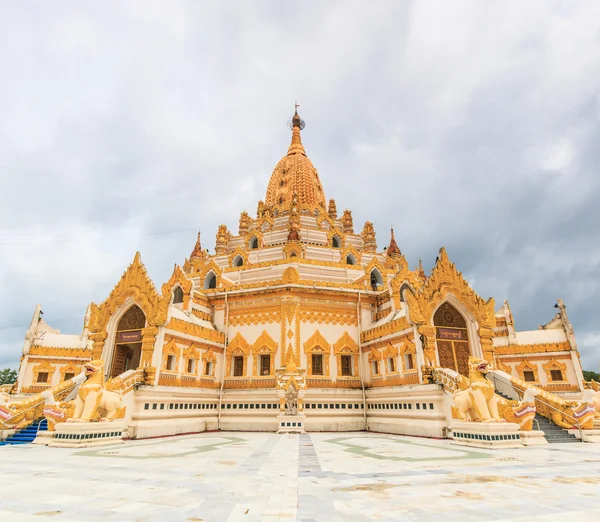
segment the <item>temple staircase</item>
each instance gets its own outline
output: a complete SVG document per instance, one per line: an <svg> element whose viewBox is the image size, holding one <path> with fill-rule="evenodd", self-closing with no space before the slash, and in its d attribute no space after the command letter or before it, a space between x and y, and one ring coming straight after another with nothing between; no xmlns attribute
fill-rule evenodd
<svg viewBox="0 0 600 522"><path fill-rule="evenodd" d="M543 431L544 437L548 443L565 443L580 442L580 440L566 430L556 425L538 413L536 413L533 424L535 429L538 430ZM496 389L496 394L507 400L511 400L511 398L505 394L497 390Z"/></svg>
<svg viewBox="0 0 600 522"><path fill-rule="evenodd" d="M41 420L38 420L26 427L16 432L8 437L4 441L0 441L0 446L9 445L19 445L32 443L35 439L39 431L47 431L47 422L46 418Z"/></svg>
<svg viewBox="0 0 600 522"><path fill-rule="evenodd" d="M553 417L557 417L563 424L570 424L571 429L582 428L573 414L572 405L558 396L515 378L499 370L493 370L488 373L489 380L494 383L496 394L508 400L519 400L527 388L532 387L538 389L538 394L535 398L537 412L534 419L534 428L544 432L544 436L548 443L563 443L582 442L578 438L563 427L556 424Z"/></svg>
<svg viewBox="0 0 600 522"><path fill-rule="evenodd" d="M36 394L23 401L13 402L1 407L0 416L0 446L12 444L24 444L34 440L38 430L47 430L47 422L43 415L46 399L40 394ZM139 369L135 370L129 370L105 383L106 389L120 391L123 397L133 392L136 386L144 382L144 370ZM81 374L72 379L61 383L51 388L52 394L57 402L65 401L74 399L80 383L85 380ZM15 433L3 440L4 430L17 429Z"/></svg>

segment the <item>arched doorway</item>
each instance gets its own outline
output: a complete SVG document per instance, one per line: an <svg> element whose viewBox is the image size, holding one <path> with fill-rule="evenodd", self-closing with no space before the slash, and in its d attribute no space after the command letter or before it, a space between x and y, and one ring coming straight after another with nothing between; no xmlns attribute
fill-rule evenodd
<svg viewBox="0 0 600 522"><path fill-rule="evenodd" d="M142 330L146 325L146 318L144 313L137 305L133 305L127 310L118 323L115 338L115 347L111 366L110 377L115 377L128 370L138 368L140 361L142 334Z"/></svg>
<svg viewBox="0 0 600 522"><path fill-rule="evenodd" d="M445 301L437 310L434 315L434 325L436 328L436 342L440 366L443 368L450 368L467 377L469 373L468 359L470 354L469 342L466 322L463 316L449 303Z"/></svg>

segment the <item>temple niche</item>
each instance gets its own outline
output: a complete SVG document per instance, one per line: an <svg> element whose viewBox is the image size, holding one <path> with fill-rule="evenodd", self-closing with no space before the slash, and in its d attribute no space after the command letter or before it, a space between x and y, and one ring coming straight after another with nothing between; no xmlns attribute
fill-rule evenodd
<svg viewBox="0 0 600 522"><path fill-rule="evenodd" d="M540 397L567 418L573 401L581 399L584 385L575 336L563 302L557 300L557 314L537 331L518 331L508 302L497 308L493 298L478 296L442 247L428 274L420 262L412 269L401 246L402 229L378 236L371 220L355 230L351 210L338 211L336 200L326 198L321 176L309 158L303 142L304 123L296 109L291 120L291 143L265 181L266 191L254 214L244 210L214 230L214 254L203 247L200 235L190 239L190 255L175 266L169 279L158 289L149 276L138 252L108 296L102 296L85 311L81 333L63 334L45 322L38 305L25 338L17 385L12 392L25 394L34 405L40 393L67 385L90 360L102 360L107 385L119 390L128 406L124 421L129 437L139 438L207 430L324 431L368 430L436 437L452 437L452 406L467 420L471 405L460 391L493 382L516 401L527 392L528 404L540 405ZM484 400L494 420L510 408L499 399L485 396ZM379 249L377 237L387 245ZM488 395L498 390L485 388Z"/></svg>

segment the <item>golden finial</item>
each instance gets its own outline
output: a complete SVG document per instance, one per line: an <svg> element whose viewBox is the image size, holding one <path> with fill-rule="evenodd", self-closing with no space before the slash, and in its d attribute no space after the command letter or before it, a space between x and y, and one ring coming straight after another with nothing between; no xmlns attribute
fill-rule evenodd
<svg viewBox="0 0 600 522"><path fill-rule="evenodd" d="M201 234L199 230L196 243L194 248L190 256L190 259L194 257L200 257L200 258L204 257L201 245Z"/></svg>
<svg viewBox="0 0 600 522"><path fill-rule="evenodd" d="M299 106L297 102L294 104L295 108L295 112L293 117L290 123L290 127L293 133L292 136L292 141L288 150L287 155L300 154L307 156L301 141L300 132L305 127L305 123L299 116L297 110Z"/></svg>
<svg viewBox="0 0 600 522"><path fill-rule="evenodd" d="M401 252L395 240L393 225L391 228L391 236L390 243L387 249L387 255L391 257L394 256L400 256Z"/></svg>

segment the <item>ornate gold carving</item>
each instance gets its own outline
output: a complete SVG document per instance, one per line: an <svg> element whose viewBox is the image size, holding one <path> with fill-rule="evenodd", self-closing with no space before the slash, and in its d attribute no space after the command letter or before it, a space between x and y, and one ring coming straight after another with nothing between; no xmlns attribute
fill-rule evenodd
<svg viewBox="0 0 600 522"><path fill-rule="evenodd" d="M231 372L232 358L235 356L243 356L243 375L247 375L247 359L251 352L251 346L240 332L238 332L233 339L229 342L227 351L226 376L230 376Z"/></svg>
<svg viewBox="0 0 600 522"><path fill-rule="evenodd" d="M268 186L265 201L267 207L284 206L289 206L294 193L297 194L299 204L308 206L312 208L319 208L324 212L326 208L324 193L316 170L307 156L301 142L300 133L300 127L294 124L292 141L287 154L277 164L271 176Z"/></svg>
<svg viewBox="0 0 600 522"><path fill-rule="evenodd" d="M192 282L178 265L175 265L173 272L169 280L164 284L163 284L161 289L163 298L167 299L170 303L172 299L171 295L175 286L180 286L184 294L183 309L187 310L190 298L190 293L192 289Z"/></svg>
<svg viewBox="0 0 600 522"><path fill-rule="evenodd" d="M60 380L61 381L65 381L65 375L71 372L72 376L71 378L81 373L82 367L81 365L67 364L61 366L59 370L61 375Z"/></svg>
<svg viewBox="0 0 600 522"><path fill-rule="evenodd" d="M74 358L79 358L90 359L92 352L89 348L73 348L55 347L34 345L30 347L29 355Z"/></svg>
<svg viewBox="0 0 600 522"><path fill-rule="evenodd" d="M39 386L42 384L46 385L51 386L53 377L56 367L48 362L49 361L45 361L33 367L33 383ZM46 373L48 374L46 382L42 383L39 383L39 373Z"/></svg>
<svg viewBox="0 0 600 522"><path fill-rule="evenodd" d="M183 320L175 318L171 318L165 327L170 330L176 331L202 339L222 344L225 342L225 334L193 323L189 323Z"/></svg>
<svg viewBox="0 0 600 522"><path fill-rule="evenodd" d="M350 210L344 210L342 218L342 222L344 230L347 233L353 234L354 233L353 224L353 220L352 215Z"/></svg>
<svg viewBox="0 0 600 522"><path fill-rule="evenodd" d="M494 351L497 355L520 354L526 354L550 352L555 352L570 351L570 345L566 340L565 342L553 343L528 344L526 345L511 345L494 347Z"/></svg>
<svg viewBox="0 0 600 522"><path fill-rule="evenodd" d="M343 335L333 344L334 354L336 355L338 380L342 378L342 355L348 355L352 356L353 376L359 375L358 369L359 359L358 355L359 351L358 345L352 338L346 330Z"/></svg>
<svg viewBox="0 0 600 522"><path fill-rule="evenodd" d="M231 239L231 234L228 229L226 225L222 224L218 228L218 230L216 234L216 238L215 251L217 255L221 255L225 253L229 242Z"/></svg>
<svg viewBox="0 0 600 522"><path fill-rule="evenodd" d="M253 358L253 375L260 376L260 372L258 369L258 361L261 355L266 354L270 355L270 366L269 375L274 375L275 354L276 354L278 346L276 341L268 334L266 330L264 330L252 346L251 351Z"/></svg>
<svg viewBox="0 0 600 522"><path fill-rule="evenodd" d="M296 364L300 366L300 355L299 351L300 345L300 314L298 313L299 307L298 301L294 299L288 299L281 302L281 334L282 360L287 362L291 352ZM293 335L288 340L287 337L290 330Z"/></svg>
<svg viewBox="0 0 600 522"><path fill-rule="evenodd" d="M400 375L393 375L385 376L373 379L368 385L365 385L365 387L372 388L377 387L398 386L402 386L412 384L419 384L418 372L415 371L411 373L407 373Z"/></svg>
<svg viewBox="0 0 600 522"><path fill-rule="evenodd" d="M357 326L358 322L355 308L334 308L322 306L316 306L312 305L306 306L302 305L300 313L300 318L303 323L332 324L336 325Z"/></svg>
<svg viewBox="0 0 600 522"><path fill-rule="evenodd" d="M401 332L412 327L405 316L401 317L374 328L362 332L362 342L365 343L386 336Z"/></svg>
<svg viewBox="0 0 600 522"><path fill-rule="evenodd" d="M107 299L99 305L91 304L90 309L91 313L89 323L90 332L95 333L105 332L108 321L114 313L128 298L132 298L137 305L141 308L145 315L149 325L156 326L163 325L167 318L167 311L170 297L159 295L148 275L146 269L141 260L139 252L137 252L133 262L127 269Z"/></svg>
<svg viewBox="0 0 600 522"><path fill-rule="evenodd" d="M239 235L242 236L246 235L253 220L252 219L246 211L242 211L240 215L239 224Z"/></svg>
<svg viewBox="0 0 600 522"><path fill-rule="evenodd" d="M242 326L278 323L281 318L281 311L280 306L255 306L257 307L248 308L230 309L229 322L230 326Z"/></svg>
<svg viewBox="0 0 600 522"><path fill-rule="evenodd" d="M520 365L515 368L518 372L520 379L526 382L535 383L539 383L538 370L538 365L532 363L527 360L523 360ZM533 372L534 376L534 381L526 381L524 375L524 371L529 371Z"/></svg>
<svg viewBox="0 0 600 522"><path fill-rule="evenodd" d="M377 248L374 228L371 222L367 221L364 226L361 236L363 238L364 244L363 251L370 253L375 253Z"/></svg>
<svg viewBox="0 0 600 522"><path fill-rule="evenodd" d="M317 329L313 334L303 345L307 358L307 373L309 376L313 376L312 359L312 354L323 354L323 377L326 378L330 376L329 363L331 349L331 345L321 333Z"/></svg>
<svg viewBox="0 0 600 522"><path fill-rule="evenodd" d="M225 389L270 389L276 387L276 378L258 378L252 379L246 378L242 379L234 378L230 377L225 379L224 386Z"/></svg>
<svg viewBox="0 0 600 522"><path fill-rule="evenodd" d="M491 357L493 333L492 329L495 325L494 302L492 298L485 301L476 294L453 264L448 258L446 250L442 247L431 275L420 290L414 295L410 292L405 292L405 299L408 306L411 321L419 325L431 324L434 312L443 301L451 294L467 308L479 325L479 333L485 358Z"/></svg>
<svg viewBox="0 0 600 522"><path fill-rule="evenodd" d="M298 271L293 267L289 267L283 272L282 279L282 284L300 284L300 277Z"/></svg>
<svg viewBox="0 0 600 522"><path fill-rule="evenodd" d="M547 376L549 384L558 381L554 381L551 376L551 370L558 370L561 372L562 378L560 382L566 381L566 375L567 365L561 362L555 358L551 358L547 363L542 365L542 369L543 368Z"/></svg>
<svg viewBox="0 0 600 522"><path fill-rule="evenodd" d="M203 320L210 322L212 322L212 319L211 314L202 311L194 308L191 308L191 313L196 317Z"/></svg>
<svg viewBox="0 0 600 522"><path fill-rule="evenodd" d="M181 353L181 350L173 338L163 347L163 354L162 370L166 371L179 372L179 361ZM171 354L175 359L175 367L172 371L168 367L168 359Z"/></svg>
<svg viewBox="0 0 600 522"><path fill-rule="evenodd" d="M362 253L358 250L352 245L346 245L341 251L341 263L344 267L353 266L357 269L361 268ZM356 261L356 265L348 265L346 262L347 256L352 255ZM338 265L340 263L335 263Z"/></svg>
<svg viewBox="0 0 600 522"><path fill-rule="evenodd" d="M330 199L329 202L328 211L328 215L330 219L335 220L337 217L337 210L336 206L335 201L334 199Z"/></svg>

